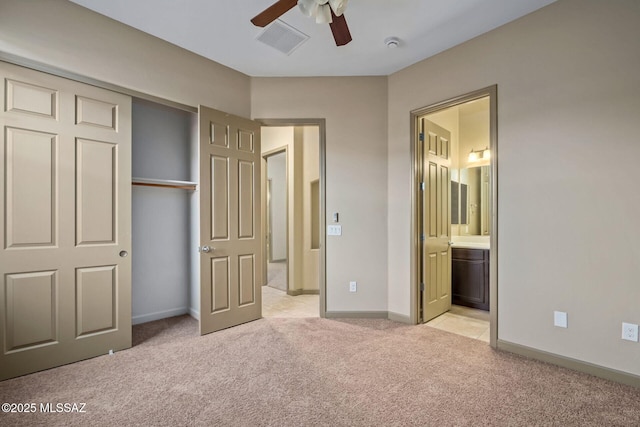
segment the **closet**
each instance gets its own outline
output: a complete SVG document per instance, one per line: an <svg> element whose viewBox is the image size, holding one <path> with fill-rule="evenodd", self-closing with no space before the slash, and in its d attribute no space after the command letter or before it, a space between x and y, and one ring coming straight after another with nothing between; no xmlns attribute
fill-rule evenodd
<svg viewBox="0 0 640 427"><path fill-rule="evenodd" d="M5 106L0 113L0 241L5 242L0 251L0 340L8 350L0 354L0 380L130 348L131 344L131 325L186 314L198 319L201 335L260 318L261 298L257 269L262 265L260 205L260 123L202 106L197 108L170 106L0 61L0 98Z"/></svg>
<svg viewBox="0 0 640 427"><path fill-rule="evenodd" d="M135 98L132 104L132 323L137 324L188 313L198 319L199 295L199 259L197 250L199 223L198 186L198 114Z"/></svg>

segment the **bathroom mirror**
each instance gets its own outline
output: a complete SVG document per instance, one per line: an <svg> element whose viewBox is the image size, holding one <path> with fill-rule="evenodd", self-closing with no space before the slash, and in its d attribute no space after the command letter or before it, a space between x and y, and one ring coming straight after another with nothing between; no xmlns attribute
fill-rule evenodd
<svg viewBox="0 0 640 427"><path fill-rule="evenodd" d="M490 173L491 156L490 99L486 96L431 113L427 116L428 120L449 131L451 139L451 187L450 191L451 219L451 235L455 237L466 236L475 236L488 237L490 233L490 203L491 198L490 185L491 180ZM477 239L483 241L489 239Z"/></svg>
<svg viewBox="0 0 640 427"><path fill-rule="evenodd" d="M490 235L489 197L490 183L490 166L478 166L476 167L464 168L457 171L452 171L451 188L451 222L452 226L459 226L458 235L469 235L486 236Z"/></svg>

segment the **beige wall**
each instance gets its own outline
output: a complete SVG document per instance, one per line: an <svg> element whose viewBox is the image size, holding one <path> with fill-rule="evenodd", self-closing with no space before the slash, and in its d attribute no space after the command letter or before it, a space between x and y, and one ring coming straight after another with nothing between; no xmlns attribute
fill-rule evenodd
<svg viewBox="0 0 640 427"><path fill-rule="evenodd" d="M0 7L0 51L126 88L196 107L201 104L245 117L250 117L250 81L248 76L196 55L154 37L138 31L65 0L2 0Z"/></svg>
<svg viewBox="0 0 640 427"><path fill-rule="evenodd" d="M326 297L327 311L387 311L387 227L386 192L387 90L386 77L351 77L347 78L252 78L252 117L257 118L326 118L326 212L329 221L333 212L339 212L343 236L327 236L326 245ZM350 280L358 281L358 292L351 294L348 290Z"/></svg>
<svg viewBox="0 0 640 427"><path fill-rule="evenodd" d="M640 374L640 344L620 340L622 321L640 323L640 269L638 243L640 239L640 199L637 194L640 123L640 56L637 49L640 38L640 3L634 0L561 0L541 10L390 76L389 81L389 182L388 193L389 221L389 311L408 314L410 310L410 173L411 169L409 111L495 84L498 84L498 224L499 262L498 339L634 374ZM553 310L568 311L569 329L553 327Z"/></svg>

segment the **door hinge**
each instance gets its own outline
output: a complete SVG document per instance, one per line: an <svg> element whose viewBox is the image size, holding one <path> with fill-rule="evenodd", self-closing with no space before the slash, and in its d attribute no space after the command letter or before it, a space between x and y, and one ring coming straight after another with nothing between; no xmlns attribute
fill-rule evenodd
<svg viewBox="0 0 640 427"><path fill-rule="evenodd" d="M423 234L420 235L420 240L423 241L425 240L425 235Z"/></svg>
<svg viewBox="0 0 640 427"><path fill-rule="evenodd" d="M421 132L419 135L419 141L424 142L424 133Z"/></svg>
<svg viewBox="0 0 640 427"><path fill-rule="evenodd" d="M423 191L426 189L426 183L424 182L420 182L420 190Z"/></svg>
<svg viewBox="0 0 640 427"><path fill-rule="evenodd" d="M423 292L425 291L425 285L424 283L420 283L420 291Z"/></svg>

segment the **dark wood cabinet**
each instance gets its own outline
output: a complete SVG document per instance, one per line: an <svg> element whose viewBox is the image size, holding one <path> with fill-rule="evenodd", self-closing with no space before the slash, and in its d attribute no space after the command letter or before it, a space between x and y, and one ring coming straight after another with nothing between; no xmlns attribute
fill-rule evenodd
<svg viewBox="0 0 640 427"><path fill-rule="evenodd" d="M489 311L489 250L481 249L457 248L452 248L452 303L458 305L466 306Z"/></svg>

